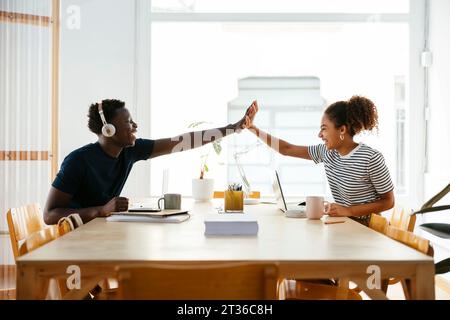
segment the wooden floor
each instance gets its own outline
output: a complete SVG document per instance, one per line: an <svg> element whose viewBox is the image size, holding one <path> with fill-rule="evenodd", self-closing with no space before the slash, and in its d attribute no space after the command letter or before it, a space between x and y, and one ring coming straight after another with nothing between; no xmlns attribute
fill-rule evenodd
<svg viewBox="0 0 450 320"><path fill-rule="evenodd" d="M436 277L435 296L436 300L450 300L450 288L449 284L445 282L447 280L438 280L443 277L438 276ZM401 284L397 283L388 287L387 297L392 300L405 300L405 298ZM370 298L362 292L363 300L370 300Z"/></svg>

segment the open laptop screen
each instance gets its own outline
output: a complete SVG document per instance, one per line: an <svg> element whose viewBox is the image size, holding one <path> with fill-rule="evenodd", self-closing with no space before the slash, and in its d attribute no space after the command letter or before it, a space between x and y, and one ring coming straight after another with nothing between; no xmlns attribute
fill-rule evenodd
<svg viewBox="0 0 450 320"><path fill-rule="evenodd" d="M286 211L287 211L287 207L285 199L283 193L280 181L279 176L277 171L275 171L275 177L273 183L273 188L275 195L276 200L278 208L282 210L283 212Z"/></svg>

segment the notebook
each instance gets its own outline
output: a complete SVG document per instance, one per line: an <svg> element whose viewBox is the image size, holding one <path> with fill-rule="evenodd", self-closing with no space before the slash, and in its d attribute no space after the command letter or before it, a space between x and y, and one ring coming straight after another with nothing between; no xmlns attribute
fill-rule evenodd
<svg viewBox="0 0 450 320"><path fill-rule="evenodd" d="M159 216L139 215L121 214L117 213L110 216L106 218L106 221L111 222L135 222L158 223L179 223L188 220L191 216L187 213L165 216Z"/></svg>
<svg viewBox="0 0 450 320"><path fill-rule="evenodd" d="M111 216L117 215L132 216L143 217L141 216L156 217L165 217L177 215L187 214L189 210L179 210L181 209L173 210L168 210L170 209L163 210L159 210L153 209L147 210L144 208L139 208L123 212L115 212L111 213Z"/></svg>

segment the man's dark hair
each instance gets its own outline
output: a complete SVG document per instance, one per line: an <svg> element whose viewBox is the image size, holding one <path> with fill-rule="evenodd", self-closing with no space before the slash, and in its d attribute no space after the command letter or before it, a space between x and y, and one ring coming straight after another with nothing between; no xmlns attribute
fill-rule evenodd
<svg viewBox="0 0 450 320"><path fill-rule="evenodd" d="M102 107L105 118L108 123L116 116L118 110L125 107L125 102L120 100L112 99L106 99L101 101ZM103 124L101 120L98 108L100 103L94 103L90 105L88 115L88 127L93 133L97 134L101 134L101 131Z"/></svg>

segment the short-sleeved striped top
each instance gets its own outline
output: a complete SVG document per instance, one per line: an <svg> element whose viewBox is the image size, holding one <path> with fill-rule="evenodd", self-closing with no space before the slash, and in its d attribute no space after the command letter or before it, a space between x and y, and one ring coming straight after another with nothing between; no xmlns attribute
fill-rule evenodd
<svg viewBox="0 0 450 320"><path fill-rule="evenodd" d="M393 186L388 169L385 163L383 155L378 151L362 143L361 143L348 154L342 157L336 150L328 150L324 144L321 144L308 147L308 152L310 156L315 163L323 162L325 167L326 174L333 197L336 203L347 207L355 205L373 202L379 199L381 194L389 192L393 190Z"/></svg>

